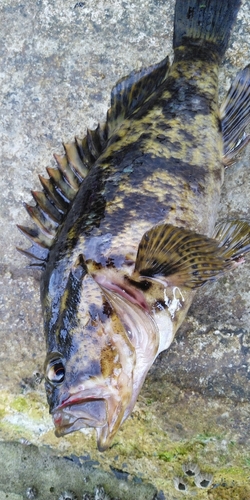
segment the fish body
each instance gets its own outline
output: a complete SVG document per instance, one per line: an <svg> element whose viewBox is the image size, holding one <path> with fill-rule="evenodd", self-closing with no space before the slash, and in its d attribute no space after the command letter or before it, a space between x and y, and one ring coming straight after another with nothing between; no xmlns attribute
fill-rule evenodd
<svg viewBox="0 0 250 500"><path fill-rule="evenodd" d="M234 268L250 248L250 231L248 223L232 222L215 226L225 165L249 139L243 134L250 117L242 119L240 113L241 106L250 107L249 89L250 73L248 66L241 74L228 95L222 114L218 104L218 70L239 5L238 0L208 1L177 1L175 13L174 60L171 66L167 58L152 67L133 72L114 87L106 123L73 145L65 145L66 157L57 157L58 170L49 169L50 181L42 179L43 193L33 193L37 206L27 208L40 229L24 230L33 241L29 254L42 269L41 294L47 350L45 365L47 396L58 436L87 426L96 428L99 450L108 448L121 424L131 413L148 371L159 352L169 347L192 302L196 288ZM237 134L228 117L232 104L238 121Z"/></svg>

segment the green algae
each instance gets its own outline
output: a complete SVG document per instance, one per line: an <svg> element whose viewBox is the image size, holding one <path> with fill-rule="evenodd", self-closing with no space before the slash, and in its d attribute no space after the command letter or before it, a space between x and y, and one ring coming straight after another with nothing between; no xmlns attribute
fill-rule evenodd
<svg viewBox="0 0 250 500"><path fill-rule="evenodd" d="M30 408L30 406L27 400L28 399L23 396L18 396L10 405L12 409L17 411L20 412L27 412Z"/></svg>
<svg viewBox="0 0 250 500"><path fill-rule="evenodd" d="M4 417L6 414L6 410L4 409L0 409L0 423L1 421Z"/></svg>
<svg viewBox="0 0 250 500"><path fill-rule="evenodd" d="M219 485L219 486L210 492L209 491L208 496L207 495L208 500L249 500L250 496L250 488L246 485L233 485L229 486L225 485Z"/></svg>

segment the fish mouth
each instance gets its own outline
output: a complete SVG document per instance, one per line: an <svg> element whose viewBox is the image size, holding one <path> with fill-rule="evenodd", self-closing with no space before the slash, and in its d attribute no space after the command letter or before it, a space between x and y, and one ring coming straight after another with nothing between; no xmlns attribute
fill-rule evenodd
<svg viewBox="0 0 250 500"><path fill-rule="evenodd" d="M104 451L109 448L114 437L122 421L124 414L124 410L121 403L113 396L107 394L105 398L98 397L94 397L88 394L87 396L85 391L81 391L72 395L65 400L51 412L55 428L55 436L60 437L78 430L82 428L95 428L97 432L97 444L99 451Z"/></svg>
<svg viewBox="0 0 250 500"><path fill-rule="evenodd" d="M57 438L83 428L97 428L105 426L107 423L107 408L105 399L87 398L80 397L76 395L69 398L52 412L53 421L55 426L55 434Z"/></svg>

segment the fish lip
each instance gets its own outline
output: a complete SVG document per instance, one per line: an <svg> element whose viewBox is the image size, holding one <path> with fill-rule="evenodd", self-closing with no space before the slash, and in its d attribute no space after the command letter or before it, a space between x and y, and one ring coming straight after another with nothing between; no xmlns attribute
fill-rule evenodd
<svg viewBox="0 0 250 500"><path fill-rule="evenodd" d="M86 396L86 391L82 391L69 397L65 400L52 411L52 416L55 428L55 433L57 437L73 432L82 428L96 428L105 426L107 423L107 409L106 400L102 397L98 398L90 395Z"/></svg>
<svg viewBox="0 0 250 500"><path fill-rule="evenodd" d="M77 404L81 402L83 402L83 400L89 401L98 399L102 399L104 398L99 398L95 396L93 396L92 391L88 390L83 390L75 393L62 400L61 404L60 404L53 410L52 415L56 410L61 410L72 404Z"/></svg>

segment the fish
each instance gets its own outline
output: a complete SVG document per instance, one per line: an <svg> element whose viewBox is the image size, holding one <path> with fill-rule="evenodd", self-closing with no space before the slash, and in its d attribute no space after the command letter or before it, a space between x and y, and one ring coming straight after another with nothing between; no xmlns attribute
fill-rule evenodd
<svg viewBox="0 0 250 500"><path fill-rule="evenodd" d="M198 288L223 276L241 264L250 249L250 225L248 221L230 220L217 223L218 209L225 168L231 166L250 139L245 130L250 121L250 64L236 75L221 107L218 102L218 71L229 42L229 37L240 6L240 0L176 0L173 45L174 57L171 65L168 56L158 63L131 73L117 82L111 93L111 106L107 113L106 122L87 132L85 137L64 145L65 155L55 155L57 168L47 168L48 178L40 177L42 191L31 191L36 204L25 206L34 223L32 227L18 226L31 241L30 249L19 249L30 258L30 266L41 271L40 290L47 353L44 368L46 394L57 437L88 427L96 429L98 450L103 451L110 447L121 425L131 414L148 372L159 353L169 348L188 311Z"/></svg>

